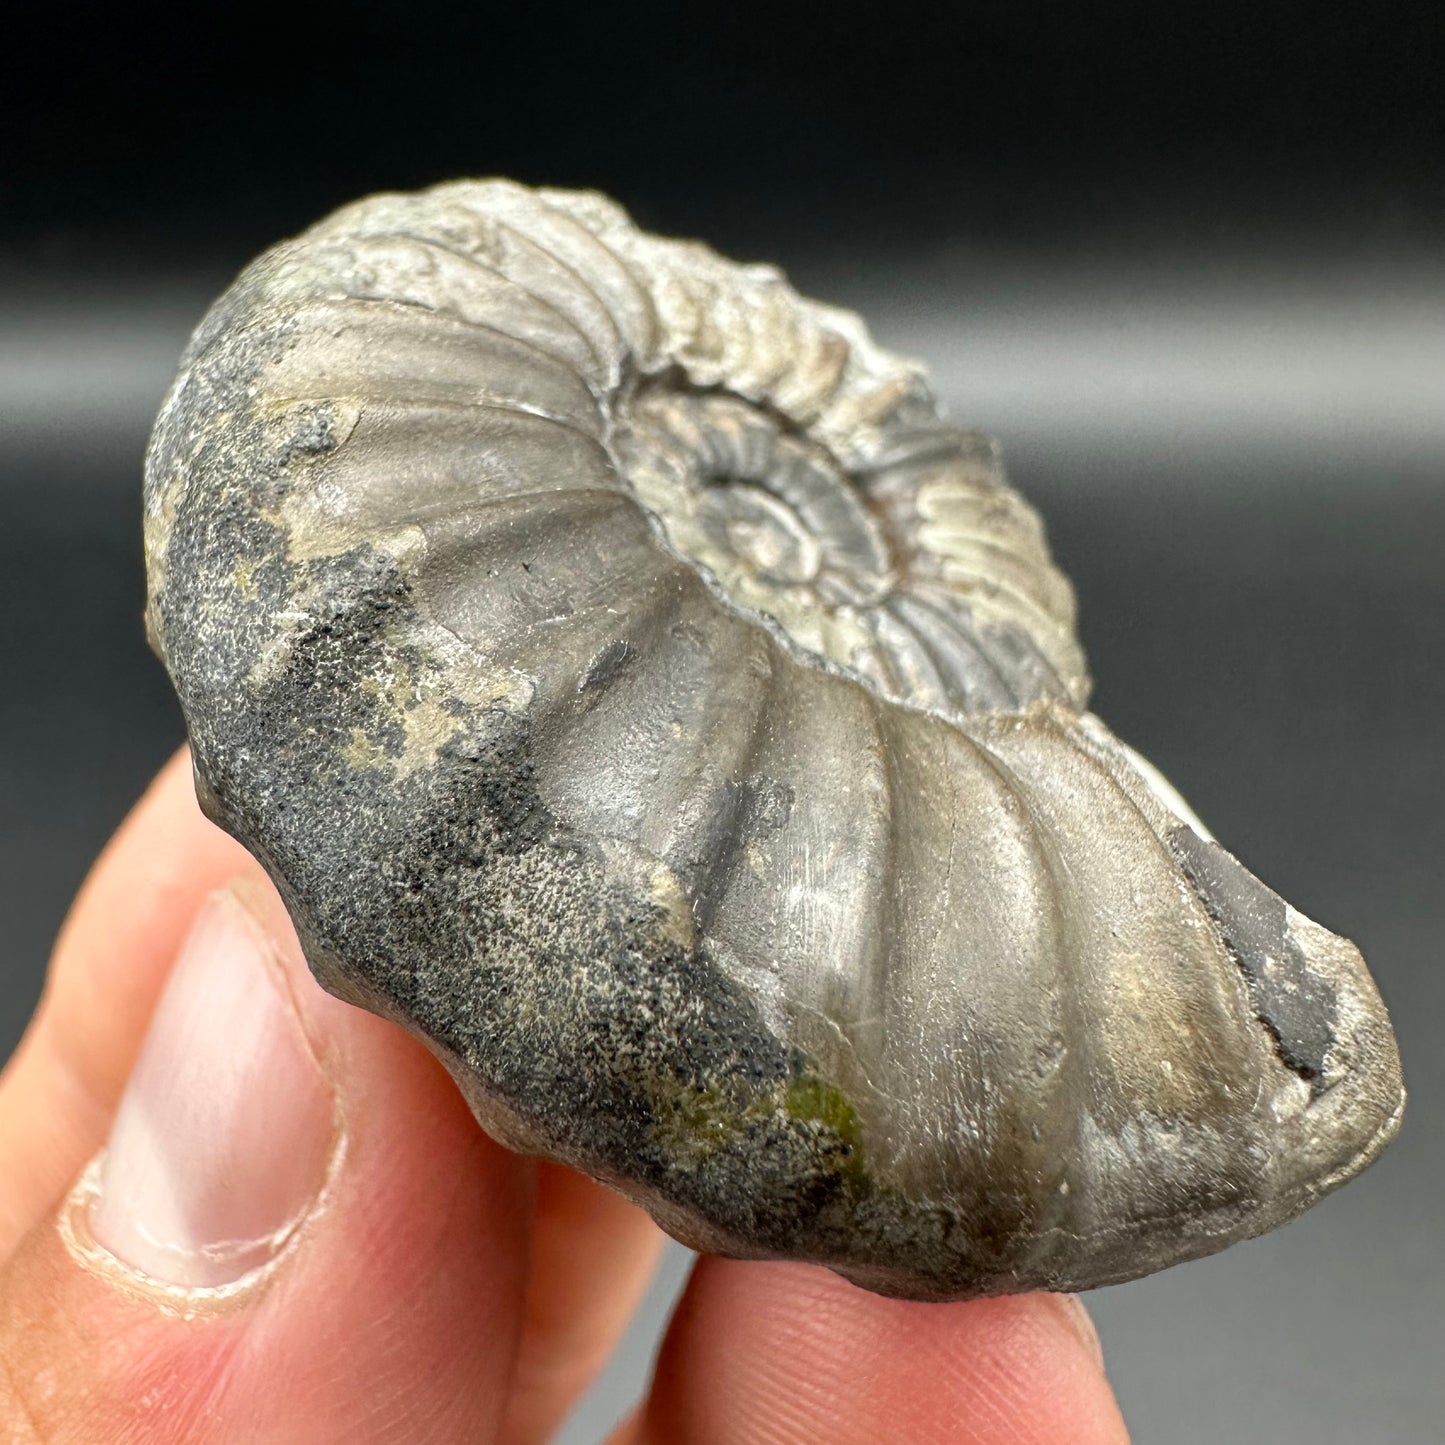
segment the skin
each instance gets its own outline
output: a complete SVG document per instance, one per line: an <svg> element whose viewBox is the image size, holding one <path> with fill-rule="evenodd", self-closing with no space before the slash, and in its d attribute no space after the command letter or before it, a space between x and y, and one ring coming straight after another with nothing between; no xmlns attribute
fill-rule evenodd
<svg viewBox="0 0 1445 1445"><path fill-rule="evenodd" d="M602 1365L644 1292L664 1239L644 1214L580 1175L508 1154L479 1131L450 1081L421 1045L390 1025L325 995L306 978L280 902L249 855L200 816L183 754L168 765L98 860L61 931L36 1019L0 1079L0 1437L24 1445L167 1445L171 1442L505 1442L544 1441ZM938 1307L873 1297L818 1267L702 1258L666 1333L651 1388L613 1445L880 1441L1116 1445L1128 1440L1087 1318L1074 1300L1041 1294ZM270 1266L225 1291L178 1294L75 1242L76 1181L104 1141L170 967L202 901L225 884L244 894L290 962L298 1012L338 1097L346 1135L319 1205Z"/></svg>

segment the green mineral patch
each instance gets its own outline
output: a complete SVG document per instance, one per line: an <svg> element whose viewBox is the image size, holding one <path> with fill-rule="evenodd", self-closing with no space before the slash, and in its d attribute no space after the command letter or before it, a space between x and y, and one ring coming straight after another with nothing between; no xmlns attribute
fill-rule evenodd
<svg viewBox="0 0 1445 1445"><path fill-rule="evenodd" d="M741 1107L716 1087L682 1088L664 1095L661 1090L654 1091L652 1102L658 1135L671 1157L694 1164L744 1138L751 1124L765 1117L767 1111L758 1100Z"/></svg>
<svg viewBox="0 0 1445 1445"><path fill-rule="evenodd" d="M810 1073L792 1077L784 1089L784 1106L789 1116L798 1122L810 1123L835 1136L847 1149L838 1162L838 1173L859 1187L872 1182L864 1161L862 1124L856 1111L841 1090L815 1075Z"/></svg>
<svg viewBox="0 0 1445 1445"><path fill-rule="evenodd" d="M807 1074L788 1080L784 1095L784 1107L790 1117L801 1122L815 1122L836 1133L854 1152L855 1156L861 1156L862 1144L861 1123L855 1110L840 1090L815 1075Z"/></svg>
<svg viewBox="0 0 1445 1445"><path fill-rule="evenodd" d="M716 1086L651 1091L658 1139L672 1159L694 1164L737 1143L770 1120L809 1127L820 1136L824 1153L835 1155L837 1173L860 1185L868 1180L863 1158L862 1125L857 1113L840 1090L813 1074L801 1074L776 1083L766 1090L743 1099Z"/></svg>

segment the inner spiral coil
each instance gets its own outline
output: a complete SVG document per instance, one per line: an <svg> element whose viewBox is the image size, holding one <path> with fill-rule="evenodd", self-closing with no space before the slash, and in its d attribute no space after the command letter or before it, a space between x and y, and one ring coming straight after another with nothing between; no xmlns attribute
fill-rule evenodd
<svg viewBox="0 0 1445 1445"><path fill-rule="evenodd" d="M1020 630L975 615L963 586L949 575L946 556L931 558L909 534L905 509L889 502L886 486L874 497L826 448L766 408L722 390L699 390L671 378L642 385L624 407L612 447L621 471L670 550L698 570L718 597L730 606L780 632L791 646L850 672L887 697L939 711L1011 710L1045 695L1067 700L1069 688L1030 638Z"/></svg>

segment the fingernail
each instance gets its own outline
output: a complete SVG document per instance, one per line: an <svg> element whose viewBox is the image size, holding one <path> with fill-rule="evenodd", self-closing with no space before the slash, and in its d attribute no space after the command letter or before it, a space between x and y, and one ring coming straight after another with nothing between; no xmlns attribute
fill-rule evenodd
<svg viewBox="0 0 1445 1445"><path fill-rule="evenodd" d="M160 1282L196 1288L230 1284L273 1258L303 1219L321 1191L336 1133L334 1095L307 1040L287 986L284 954L234 892L223 889L209 898L195 921L158 1006L99 1164L89 1223L95 1241L125 1264Z"/></svg>
<svg viewBox="0 0 1445 1445"><path fill-rule="evenodd" d="M1101 1340L1094 1322L1082 1301L1076 1295L1060 1294L1053 1297L1057 1302L1065 1321L1077 1336L1102 1370L1104 1369L1104 1356Z"/></svg>

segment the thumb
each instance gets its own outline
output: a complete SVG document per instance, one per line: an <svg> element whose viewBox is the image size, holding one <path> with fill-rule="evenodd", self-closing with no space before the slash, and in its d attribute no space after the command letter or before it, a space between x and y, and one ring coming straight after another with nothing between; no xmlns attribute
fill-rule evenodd
<svg viewBox="0 0 1445 1445"><path fill-rule="evenodd" d="M446 1441L489 1438L502 1415L516 1349L524 1294L531 1171L476 1130L456 1090L424 1049L384 1023L323 994L312 981L275 892L247 877L212 895L201 908L156 1009L104 1147L57 1210L32 1228L0 1272L0 1438L22 1442L188 1443Z"/></svg>

